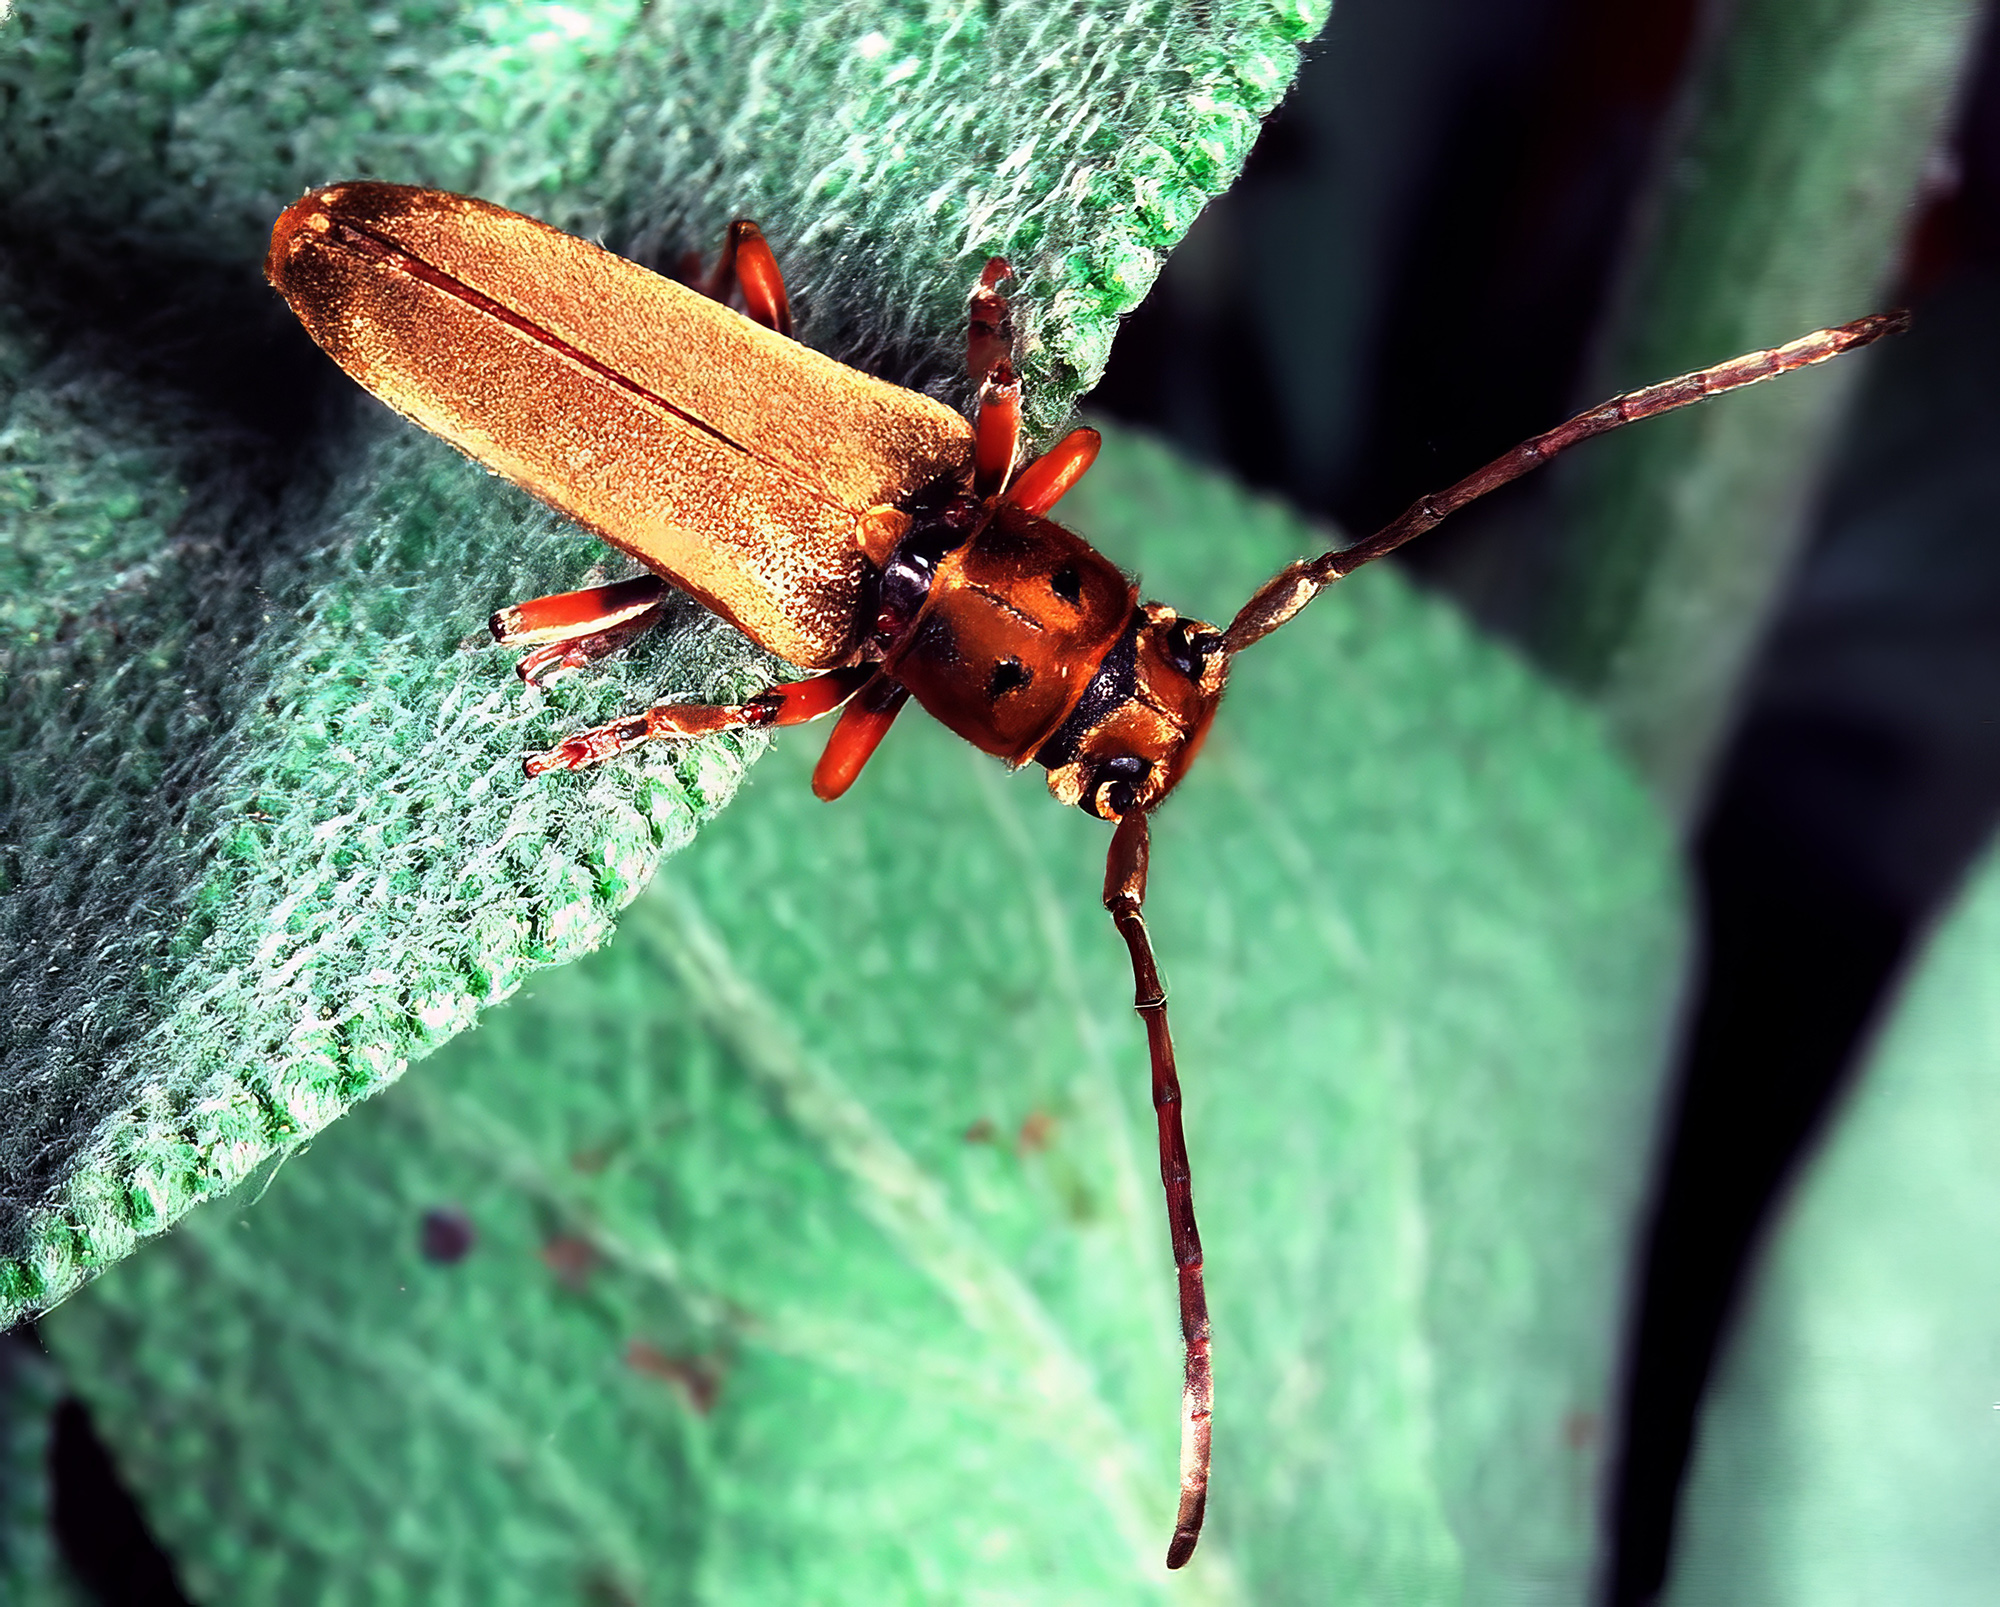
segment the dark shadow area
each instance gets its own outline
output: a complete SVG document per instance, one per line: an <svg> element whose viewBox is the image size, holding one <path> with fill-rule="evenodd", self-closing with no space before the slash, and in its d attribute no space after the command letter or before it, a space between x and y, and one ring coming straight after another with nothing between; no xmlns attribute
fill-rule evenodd
<svg viewBox="0 0 2000 1607"><path fill-rule="evenodd" d="M1397 9L1377 0L1347 0L1312 53L1295 91L1265 129L1236 188L1209 209L1121 335L1091 407L1168 434L1201 457L1359 535L1385 524L1413 501L1560 419L1572 406L1631 222L1629 214L1696 33L1699 0L1664 0L1609 10L1577 0L1421 0ZM1474 616L1506 634L1524 611L1507 586L1550 487L1533 476L1484 500L1399 556L1420 575L1459 596Z"/></svg>
<svg viewBox="0 0 2000 1607"><path fill-rule="evenodd" d="M25 224L0 215L0 259L5 259L16 308L71 363L116 373L137 385L170 392L195 433L234 443L248 465L281 476L312 443L316 433L338 420L339 371L311 342L254 265L213 263L160 250L142 236L96 236Z"/></svg>
<svg viewBox="0 0 2000 1607"><path fill-rule="evenodd" d="M136 1504L120 1479L81 1402L70 1396L58 1407L50 1449L50 1471L53 1487L53 1523L62 1558L78 1581L102 1607L192 1607L176 1581L171 1564L147 1528Z"/></svg>

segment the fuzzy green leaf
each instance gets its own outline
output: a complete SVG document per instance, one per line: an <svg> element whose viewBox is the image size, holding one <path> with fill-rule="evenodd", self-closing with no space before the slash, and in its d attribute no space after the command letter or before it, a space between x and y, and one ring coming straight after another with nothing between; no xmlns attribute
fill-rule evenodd
<svg viewBox="0 0 2000 1607"><path fill-rule="evenodd" d="M518 755L572 729L659 698L740 694L772 673L761 653L692 614L610 674L539 699L476 636L493 607L597 574L602 549L351 393L293 394L295 328L258 273L270 220L306 186L362 175L476 191L660 260L713 242L731 214L757 213L786 259L809 342L945 390L973 265L1000 249L1023 271L1023 367L1042 427L1067 413L1170 244L1236 169L1324 12L1313 0L1232 0L1206 7L1000 3L810 5L590 0L564 6L148 3L112 8L42 0L0 23L0 511L0 921L0 1325L36 1310L392 1079L535 970L601 944L616 912L732 791L756 742L654 750L575 785L521 786Z"/></svg>
<svg viewBox="0 0 2000 1607"><path fill-rule="evenodd" d="M2000 1348L2000 1189L1994 1185L1993 1134L2000 1129L2000 859L1989 855L1958 908L1933 938L1857 1087L1781 1216L1703 1416L1670 1598L1675 1606L1844 1607L1893 1599L1956 1607L1991 1601L2000 1561L1992 1498L2000 1480Z"/></svg>
<svg viewBox="0 0 2000 1607"><path fill-rule="evenodd" d="M283 1167L262 1195L212 1205L42 1325L204 1607L282 1600L1583 1602L1627 1245L1681 961L1671 851L1656 818L1589 718L1388 571L1368 571L1244 659L1202 762L1158 819L1148 912L1171 988L1216 1322L1219 1414L1209 1536L1185 1577L1160 1567L1173 1501L1179 1351L1143 1052L1123 950L1098 904L1106 832L924 721L907 720L838 806L810 799L811 735L788 734L751 789L629 910L608 949L533 986ZM1290 518L1117 435L1063 511L1157 592L1214 618L1316 538ZM419 1255L422 1216L460 1210L477 1242L455 1265Z"/></svg>

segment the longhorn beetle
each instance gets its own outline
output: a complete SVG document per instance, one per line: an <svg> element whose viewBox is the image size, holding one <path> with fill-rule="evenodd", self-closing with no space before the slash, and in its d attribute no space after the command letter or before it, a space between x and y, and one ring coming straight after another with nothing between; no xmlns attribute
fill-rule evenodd
<svg viewBox="0 0 2000 1607"><path fill-rule="evenodd" d="M795 344L783 278L757 226L733 223L714 271L692 288L491 203L419 188L352 182L308 194L277 220L265 271L316 341L378 397L640 561L643 577L504 607L489 622L498 643L528 649L518 668L528 682L610 653L659 620L669 583L692 595L780 658L815 672L735 705L665 704L572 737L525 760L527 775L586 768L646 740L802 723L842 709L811 783L822 800L847 791L910 696L955 732L1014 767L1041 763L1053 796L1114 825L1102 900L1129 952L1149 1056L1185 1350L1180 1502L1166 1566L1178 1569L1194 1552L1203 1522L1210 1455L1210 1328L1166 1002L1143 917L1150 815L1199 753L1234 655L1288 622L1328 585L1570 447L1619 426L1828 359L1904 327L1903 314L1875 315L1614 398L1514 448L1355 545L1294 563L1257 590L1223 629L1140 600L1134 582L1047 514L1096 458L1099 434L1081 427L1024 466L1004 259L991 258L971 291L967 359L977 396L974 419Z"/></svg>

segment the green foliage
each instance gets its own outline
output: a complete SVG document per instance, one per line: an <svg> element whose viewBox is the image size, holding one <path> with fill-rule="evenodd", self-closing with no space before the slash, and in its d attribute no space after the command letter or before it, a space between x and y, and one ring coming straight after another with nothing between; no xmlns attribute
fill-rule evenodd
<svg viewBox="0 0 2000 1607"><path fill-rule="evenodd" d="M760 214L796 283L808 341L943 383L975 261L1006 249L1024 272L1025 371L1044 425L1067 413L1174 238L1235 171L1323 13L1305 0L1052 9L1034 3L465 5L73 4L44 0L0 23L0 186L10 247L0 322L0 676L0 1064L0 1323L39 1309L402 1072L539 968L603 942L614 914L732 791L757 742L655 750L571 788L521 786L518 755L568 729L665 694L699 698L757 685L772 667L737 638L693 617L605 677L540 698L521 692L503 656L473 641L494 606L599 574L599 548L338 387L324 403L285 344L301 339L258 273L270 220L308 185L364 175L478 191L660 259L713 241L732 212Z"/></svg>
<svg viewBox="0 0 2000 1607"><path fill-rule="evenodd" d="M1098 904L1105 830L921 720L905 720L847 800L820 807L805 788L815 738L788 733L749 789L626 913L609 948L533 985L252 1190L211 1206L43 1323L204 1607L281 1600L1582 1602L1589 1571L1623 1264L1680 960L1669 848L1646 802L1585 717L1392 573L1368 571L1244 659L1203 761L1158 821L1149 914L1171 988L1216 1319L1219 1416L1210 1534L1186 1577L1160 1568L1172 1508L1179 1359L1142 1045L1122 949ZM1316 535L1135 440L1117 437L1063 511L1159 594L1215 618ZM421 1217L462 1210L478 1240L456 1265L419 1255ZM557 781L570 808L596 783Z"/></svg>
<svg viewBox="0 0 2000 1607"><path fill-rule="evenodd" d="M1931 941L1860 1081L1774 1229L1759 1275L1704 1416L1681 1524L1684 1538L1670 1597L1675 1606L1842 1607L1895 1599L1952 1607L1990 1601L2000 1564L1992 1496L2000 1476L1995 1289L2000 1287L2000 1195L1993 1187L1992 1136L2000 1127L2000 987L2000 860L1990 854L1957 909Z"/></svg>
<svg viewBox="0 0 2000 1607"><path fill-rule="evenodd" d="M1097 903L1104 832L912 717L840 808L810 802L804 737L642 897L656 867L729 799L760 741L652 748L585 776L522 783L520 752L660 696L729 696L772 673L765 659L693 611L604 672L534 695L476 635L494 605L602 574L599 550L438 445L378 417L236 392L288 328L255 272L269 218L307 184L365 175L479 191L661 261L754 212L783 251L812 342L948 393L970 266L999 249L1021 268L1024 365L1043 431L1065 415L1179 231L1233 173L1321 12L1265 3L1050 8L1010 4L26 7L0 31L0 186L15 247L0 349L5 681L6 1315L41 1308L232 1182L254 1178L43 1325L193 1592L208 1605L281 1600L1582 1599L1588 1574L1620 1271L1681 955L1670 850L1644 799L1576 708L1389 574L1365 576L1247 659L1203 763L1159 824L1150 914L1174 995L1217 1319L1221 1416L1210 1536L1188 1577L1164 1578L1178 1363L1141 1046L1120 949ZM1321 536L1132 441L1117 441L1066 511L1160 594L1215 618ZM463 1211L476 1242L450 1265L419 1254L421 1220ZM424 1071L326 1128L431 1050Z"/></svg>

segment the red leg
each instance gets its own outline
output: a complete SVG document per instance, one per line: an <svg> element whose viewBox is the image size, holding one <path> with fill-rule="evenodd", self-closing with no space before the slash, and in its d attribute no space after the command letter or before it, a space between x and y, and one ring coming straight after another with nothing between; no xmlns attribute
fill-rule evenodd
<svg viewBox="0 0 2000 1607"><path fill-rule="evenodd" d="M812 784L815 795L823 801L833 801L845 793L876 750L909 695L906 688L885 676L877 676L843 712L813 773Z"/></svg>
<svg viewBox="0 0 2000 1607"><path fill-rule="evenodd" d="M793 333L792 315L782 277L773 255L758 226L749 220L737 220L730 226L713 275L703 290L713 299L727 303L734 289L741 289L747 315L755 321L788 337Z"/></svg>
<svg viewBox="0 0 2000 1607"><path fill-rule="evenodd" d="M1182 1417L1181 1496L1166 1563L1172 1570L1189 1560L1201 1536L1209 1472L1212 1389L1209 1318L1205 1295L1202 1251L1192 1202L1190 1170L1183 1127L1180 1089L1162 987L1142 913L1148 865L1148 821L1144 813L1134 812L1120 819L1109 851L1103 901L1128 947L1135 979L1135 1005L1148 1034L1161 1169L1178 1278L1185 1360Z"/></svg>
<svg viewBox="0 0 2000 1607"><path fill-rule="evenodd" d="M1085 426L1071 432L1054 447L1023 469L1006 493L1006 500L1038 516L1045 515L1089 469L1101 449L1101 434Z"/></svg>
<svg viewBox="0 0 2000 1607"><path fill-rule="evenodd" d="M997 286L1013 277L1011 268L1004 258L994 257L989 259L969 296L967 357L969 378L982 384L997 364L1012 357L1013 332L1008 301Z"/></svg>
<svg viewBox="0 0 2000 1607"><path fill-rule="evenodd" d="M553 770L578 770L594 765L643 742L663 737L696 737L743 727L759 728L803 723L833 711L876 674L874 665L838 669L803 681L773 686L742 705L664 704L619 721L573 735L550 750L526 757L524 769L530 778Z"/></svg>
<svg viewBox="0 0 2000 1607"><path fill-rule="evenodd" d="M505 607L491 616L488 626L495 641L504 646L535 645L588 635L630 620L660 601L667 587L658 576L646 574L625 581L539 598Z"/></svg>
<svg viewBox="0 0 2000 1607"><path fill-rule="evenodd" d="M999 494L1006 486L1018 454L1020 423L1020 385L1010 360L1002 359L989 373L979 391L976 406L974 458L974 493L982 498Z"/></svg>
<svg viewBox="0 0 2000 1607"><path fill-rule="evenodd" d="M1012 362L1013 331L1008 303L997 287L1013 275L1004 258L990 258L969 297L967 355L969 377L979 386L975 406L974 492L983 497L997 493L1006 485L1018 452L1020 421L1020 387Z"/></svg>
<svg viewBox="0 0 2000 1607"><path fill-rule="evenodd" d="M663 605L656 605L638 616L602 631L564 642L557 642L534 649L517 661L516 670L522 680L532 685L542 685L558 676L582 670L594 661L608 656L622 649L659 622L664 610Z"/></svg>
<svg viewBox="0 0 2000 1607"><path fill-rule="evenodd" d="M659 621L666 585L658 576L643 575L627 581L534 599L502 609L489 618L489 631L500 645L536 647L519 661L516 668L524 680L537 684L556 672L577 669L620 648Z"/></svg>

